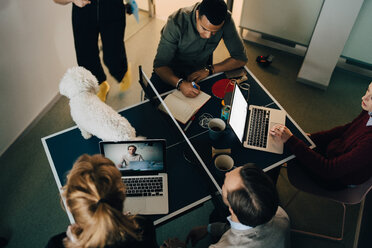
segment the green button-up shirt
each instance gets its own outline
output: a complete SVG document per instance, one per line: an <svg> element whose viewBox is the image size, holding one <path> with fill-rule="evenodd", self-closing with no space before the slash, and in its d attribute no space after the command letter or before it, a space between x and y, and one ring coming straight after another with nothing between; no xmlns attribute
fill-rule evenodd
<svg viewBox="0 0 372 248"><path fill-rule="evenodd" d="M207 64L209 58L213 53L222 38L232 58L243 61L247 61L244 45L237 31L230 12L228 12L225 22L221 29L214 35L207 39L201 38L196 26L196 11L200 3L197 3L190 7L182 8L172 14L168 19L166 24L161 31L161 37L154 62L154 68L165 66L169 66L178 77L186 77L193 72L204 68Z"/></svg>

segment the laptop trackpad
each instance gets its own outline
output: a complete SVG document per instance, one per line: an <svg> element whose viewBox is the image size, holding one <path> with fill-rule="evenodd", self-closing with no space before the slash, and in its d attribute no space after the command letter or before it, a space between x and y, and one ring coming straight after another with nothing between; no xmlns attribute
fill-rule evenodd
<svg viewBox="0 0 372 248"><path fill-rule="evenodd" d="M132 213L132 214L141 213L145 213L146 211L146 201L145 197L127 197L124 203L124 212L128 211Z"/></svg>
<svg viewBox="0 0 372 248"><path fill-rule="evenodd" d="M271 152L279 154L283 154L283 146L284 146L280 138L278 137L273 137L273 136L269 134L268 137L268 147L271 151ZM271 122L270 122L269 126L269 130L274 126L281 123Z"/></svg>

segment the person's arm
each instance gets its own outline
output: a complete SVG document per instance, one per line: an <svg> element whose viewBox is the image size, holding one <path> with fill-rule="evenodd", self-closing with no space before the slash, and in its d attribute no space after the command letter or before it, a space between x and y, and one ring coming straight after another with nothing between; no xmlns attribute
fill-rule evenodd
<svg viewBox="0 0 372 248"><path fill-rule="evenodd" d="M176 88L178 83L181 78L177 77L169 66L163 66L161 67L154 68L155 73L165 82L175 87ZM189 97L195 97L200 93L199 86L196 86L199 88L197 89L192 86L192 82L187 80L188 79L184 79L180 84L178 89L186 96Z"/></svg>
<svg viewBox="0 0 372 248"><path fill-rule="evenodd" d="M178 44L182 36L182 34L179 25L175 25L174 16L170 16L166 24L161 32L161 36L154 61L154 70L157 75L166 83L176 88L177 85L181 78L177 77L169 66L172 62L176 55L176 52L178 48ZM200 93L199 88L195 89L186 77L179 86L179 90L187 97L196 97Z"/></svg>
<svg viewBox="0 0 372 248"><path fill-rule="evenodd" d="M211 74L217 73L219 72L223 72L236 69L244 66L247 62L230 57L219 63L211 65L211 68L205 68L194 72L187 77L188 81L191 82L193 81L197 83L207 77ZM209 71L212 70L211 72Z"/></svg>
<svg viewBox="0 0 372 248"><path fill-rule="evenodd" d="M239 60L234 58L230 57L219 63L213 65L214 69L214 73L223 72L236 69L242 67L246 64L246 61Z"/></svg>
<svg viewBox="0 0 372 248"><path fill-rule="evenodd" d="M229 51L230 57L219 63L214 65L213 64L215 73L219 72L223 72L236 69L244 66L248 62L248 58L246 52L243 42L239 35L230 12L229 11L229 15L223 28L223 40L228 51Z"/></svg>
<svg viewBox="0 0 372 248"><path fill-rule="evenodd" d="M353 173L362 169L368 167L372 164L372 160L370 155L370 151L372 151L372 141L364 140L360 142L351 150L331 159L325 157L309 148L305 143L296 137L292 136L287 143L290 148L300 162L310 170L324 179L332 179L337 178L344 177L351 173Z"/></svg>
<svg viewBox="0 0 372 248"><path fill-rule="evenodd" d="M333 128L329 130L317 132L310 135L311 138L318 147L326 146L327 145L333 140L336 138L341 137L344 132L351 126L354 121L362 117L360 116L366 114L365 111L362 111L359 115L358 117L357 117L351 122L345 125L340 126Z"/></svg>
<svg viewBox="0 0 372 248"><path fill-rule="evenodd" d="M336 138L341 137L344 131L346 126L338 126L340 127L336 127L329 130L323 131L318 132L309 134L310 139L313 141L316 146L316 148L318 151L323 153L326 152L327 147L330 142Z"/></svg>
<svg viewBox="0 0 372 248"><path fill-rule="evenodd" d="M89 0L54 0L55 3L63 5L66 5L70 3L74 3L77 6L81 8L91 3Z"/></svg>
<svg viewBox="0 0 372 248"><path fill-rule="evenodd" d="M359 171L363 168L369 167L372 162L372 158L370 155L370 151L372 151L372 136L365 136L354 145L352 149L332 158L327 158L324 156L311 149L301 140L294 136L288 128L282 125L276 125L270 130L270 134L278 138L289 147L296 157L300 162L300 164L305 166L315 174L324 179L334 179L347 176L349 174Z"/></svg>
<svg viewBox="0 0 372 248"><path fill-rule="evenodd" d="M225 23L222 29L223 34L222 38L229 52L230 57L219 63L211 65L210 64L213 75L215 73L223 72L236 69L244 66L248 61L248 60L243 42L240 37L236 28L230 12L229 12ZM188 80L198 82L203 79L210 75L210 72L207 67L206 69L202 69L192 73L188 76Z"/></svg>

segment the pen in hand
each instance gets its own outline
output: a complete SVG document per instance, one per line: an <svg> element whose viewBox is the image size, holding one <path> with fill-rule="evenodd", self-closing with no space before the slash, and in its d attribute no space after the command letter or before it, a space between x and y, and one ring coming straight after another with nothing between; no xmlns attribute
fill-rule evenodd
<svg viewBox="0 0 372 248"><path fill-rule="evenodd" d="M193 80L192 83L193 88L198 89L198 88L195 82Z"/></svg>

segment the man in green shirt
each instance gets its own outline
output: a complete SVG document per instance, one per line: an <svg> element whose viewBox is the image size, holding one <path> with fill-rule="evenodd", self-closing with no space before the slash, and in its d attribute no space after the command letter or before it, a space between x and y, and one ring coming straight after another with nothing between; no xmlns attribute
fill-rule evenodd
<svg viewBox="0 0 372 248"><path fill-rule="evenodd" d="M244 66L248 60L245 51L243 43L239 36L232 18L223 0L204 0L200 3L197 3L190 7L182 8L170 15L166 24L161 31L161 37L154 62L154 72L152 75L151 80L159 92L164 92L175 87L188 97L196 97L200 92L197 83L201 80L214 73L232 70ZM213 52L221 40L222 38L230 54L230 57L219 63L213 65L211 60Z"/></svg>

